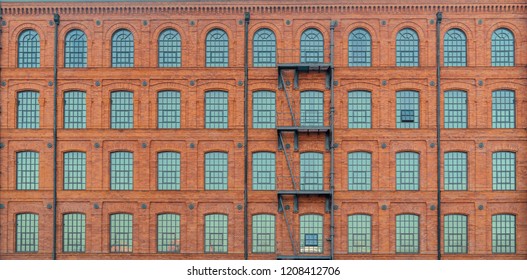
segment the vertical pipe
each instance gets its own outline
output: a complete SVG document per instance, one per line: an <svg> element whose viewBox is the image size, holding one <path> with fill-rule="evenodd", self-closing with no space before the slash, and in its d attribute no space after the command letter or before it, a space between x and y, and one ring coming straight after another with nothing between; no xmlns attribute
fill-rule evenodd
<svg viewBox="0 0 527 280"><path fill-rule="evenodd" d="M335 111L334 96L334 37L334 30L337 23L336 21L332 21L330 27L330 138L330 187L331 199L330 210L330 236L331 250L330 248L331 259L335 258L334 257L334 193L334 149L334 115Z"/></svg>
<svg viewBox="0 0 527 280"><path fill-rule="evenodd" d="M57 60L58 54L58 27L60 23L60 18L59 14L55 13L54 16L55 29L54 40L54 79L53 83L54 99L54 106L53 129L53 234L52 255L52 259L56 261L57 234L57 93L58 87L57 83L58 77L57 78L58 70Z"/></svg>
<svg viewBox="0 0 527 280"><path fill-rule="evenodd" d="M250 19L250 13L245 11L245 21L244 30L245 34L244 49L244 259L247 260L248 258L248 36L249 32L248 30Z"/></svg>
<svg viewBox="0 0 527 280"><path fill-rule="evenodd" d="M440 26L442 19L442 13L437 11L436 18L436 65L437 69L436 72L437 75L436 80L437 85L436 86L437 91L436 98L436 117L437 149L437 259L441 261L441 137L441 108L440 104L441 100L441 80L440 47L441 43L440 36Z"/></svg>

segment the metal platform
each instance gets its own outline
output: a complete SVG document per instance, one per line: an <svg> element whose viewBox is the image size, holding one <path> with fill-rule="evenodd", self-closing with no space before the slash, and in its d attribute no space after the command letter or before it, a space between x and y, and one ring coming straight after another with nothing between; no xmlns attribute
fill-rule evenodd
<svg viewBox="0 0 527 280"><path fill-rule="evenodd" d="M298 151L299 147L299 142L298 138L299 138L298 134L301 133L325 133L325 144L326 150L330 150L330 137L331 127L327 126L281 126L276 128L278 135L278 150L283 150L282 135L283 132L294 132L294 151Z"/></svg>
<svg viewBox="0 0 527 280"><path fill-rule="evenodd" d="M284 70L294 70L294 89L299 89L299 79L298 77L300 72L326 72L326 88L328 89L332 86L330 85L331 81L331 75L330 73L332 68L332 64L328 63L283 63L277 65L278 73L279 78L278 79L279 83L277 88L282 89L284 86L282 76Z"/></svg>
<svg viewBox="0 0 527 280"><path fill-rule="evenodd" d="M298 214L299 208L299 203L300 205L299 198L301 196L325 196L325 211L330 212L332 208L332 192L323 190L277 190L278 206L278 211L279 213L283 212L283 205L282 196L293 196L293 212Z"/></svg>

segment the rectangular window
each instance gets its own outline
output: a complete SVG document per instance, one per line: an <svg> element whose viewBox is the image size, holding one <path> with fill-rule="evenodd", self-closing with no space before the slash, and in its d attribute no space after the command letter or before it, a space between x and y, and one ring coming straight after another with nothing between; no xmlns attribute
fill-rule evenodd
<svg viewBox="0 0 527 280"><path fill-rule="evenodd" d="M39 153L35 152L27 152L20 152L16 153L17 171L16 182L17 190L39 190Z"/></svg>
<svg viewBox="0 0 527 280"><path fill-rule="evenodd" d="M221 214L211 214L205 216L205 232L204 253L228 253L228 216Z"/></svg>
<svg viewBox="0 0 527 280"><path fill-rule="evenodd" d="M412 152L401 152L396 154L396 190L419 190L419 154Z"/></svg>
<svg viewBox="0 0 527 280"><path fill-rule="evenodd" d="M444 128L467 128L467 96L466 92L462 91L452 90L454 91L446 91L444 94Z"/></svg>
<svg viewBox="0 0 527 280"><path fill-rule="evenodd" d="M174 91L162 91L158 93L158 128L168 128L173 129L180 128L180 92Z"/></svg>
<svg viewBox="0 0 527 280"><path fill-rule="evenodd" d="M467 216L463 215L445 215L444 220L444 250L445 254L466 254L468 245L467 238Z"/></svg>
<svg viewBox="0 0 527 280"><path fill-rule="evenodd" d="M348 155L348 190L371 190L371 154L366 152L353 152Z"/></svg>
<svg viewBox="0 0 527 280"><path fill-rule="evenodd" d="M228 157L227 153L219 152L213 152L205 154L205 190L227 190L228 186Z"/></svg>
<svg viewBox="0 0 527 280"><path fill-rule="evenodd" d="M176 214L158 214L157 224L158 228L157 231L158 237L157 242L157 251L163 253L180 253L180 216Z"/></svg>
<svg viewBox="0 0 527 280"><path fill-rule="evenodd" d="M313 91L305 91L301 93L301 106L300 122L301 126L324 126L324 105L323 92Z"/></svg>
<svg viewBox="0 0 527 280"><path fill-rule="evenodd" d="M323 154L319 153L301 153L300 158L300 190L323 190L323 180L324 182L323 173Z"/></svg>
<svg viewBox="0 0 527 280"><path fill-rule="evenodd" d="M504 214L497 215L492 215L492 250L493 254L512 254L516 253L516 220L514 215Z"/></svg>
<svg viewBox="0 0 527 280"><path fill-rule="evenodd" d="M276 185L275 180L276 180L275 161L275 154L267 152L259 152L257 153L253 153L253 174L252 178L253 182L253 190L274 190Z"/></svg>
<svg viewBox="0 0 527 280"><path fill-rule="evenodd" d="M359 215L352 215L348 216L348 253L371 253L371 216L367 215L357 214Z"/></svg>
<svg viewBox="0 0 527 280"><path fill-rule="evenodd" d="M492 128L515 128L515 95L514 91L506 90L500 90L492 92Z"/></svg>
<svg viewBox="0 0 527 280"><path fill-rule="evenodd" d="M276 124L275 94L274 92L266 91L258 91L253 93L253 128L275 128Z"/></svg>
<svg viewBox="0 0 527 280"><path fill-rule="evenodd" d="M111 129L129 129L134 127L134 115L133 92L111 92Z"/></svg>
<svg viewBox="0 0 527 280"><path fill-rule="evenodd" d="M260 214L262 215L254 215L252 219L252 253L275 253L275 215Z"/></svg>
<svg viewBox="0 0 527 280"><path fill-rule="evenodd" d="M68 152L64 154L64 190L86 190L86 154L83 152Z"/></svg>
<svg viewBox="0 0 527 280"><path fill-rule="evenodd" d="M133 216L130 214L119 213L121 214L114 214L110 215L110 253L131 253L133 250Z"/></svg>
<svg viewBox="0 0 527 280"><path fill-rule="evenodd" d="M228 93L221 91L211 91L205 93L205 128L213 128L217 129L228 128Z"/></svg>
<svg viewBox="0 0 527 280"><path fill-rule="evenodd" d="M462 152L451 152L445 153L444 160L445 158L444 167L444 190L467 190L467 154Z"/></svg>
<svg viewBox="0 0 527 280"><path fill-rule="evenodd" d="M493 190L516 190L516 164L515 153L511 152L495 152L492 157L493 159Z"/></svg>
<svg viewBox="0 0 527 280"><path fill-rule="evenodd" d="M158 154L158 190L180 190L180 154L176 152L162 152Z"/></svg>
<svg viewBox="0 0 527 280"><path fill-rule="evenodd" d="M73 213L71 214L65 214L63 224L63 252L85 252L86 244L86 221L85 214L79 213Z"/></svg>
<svg viewBox="0 0 527 280"><path fill-rule="evenodd" d="M348 128L371 128L371 93L367 91L352 91L348 93Z"/></svg>
<svg viewBox="0 0 527 280"><path fill-rule="evenodd" d="M133 153L129 152L113 152L110 156L111 160L110 173L110 190L133 190Z"/></svg>
<svg viewBox="0 0 527 280"><path fill-rule="evenodd" d="M16 252L38 252L39 248L39 216L36 214L25 213L23 214L16 214Z"/></svg>
<svg viewBox="0 0 527 280"><path fill-rule="evenodd" d="M401 215L396 215L396 253L416 254L419 253L419 217L416 215L406 214Z"/></svg>
<svg viewBox="0 0 527 280"><path fill-rule="evenodd" d="M64 93L64 129L86 129L86 96L85 92L73 91Z"/></svg>
<svg viewBox="0 0 527 280"><path fill-rule="evenodd" d="M26 91L24 92L19 92L17 95L17 100L18 104L17 109L17 128L26 129L37 129L40 127L39 123L40 121L39 92Z"/></svg>
<svg viewBox="0 0 527 280"><path fill-rule="evenodd" d="M396 94L396 128L419 128L419 93L415 91L398 91Z"/></svg>
<svg viewBox="0 0 527 280"><path fill-rule="evenodd" d="M300 254L319 254L323 253L323 219L321 215L316 215L313 214L309 215L304 215L300 216Z"/></svg>

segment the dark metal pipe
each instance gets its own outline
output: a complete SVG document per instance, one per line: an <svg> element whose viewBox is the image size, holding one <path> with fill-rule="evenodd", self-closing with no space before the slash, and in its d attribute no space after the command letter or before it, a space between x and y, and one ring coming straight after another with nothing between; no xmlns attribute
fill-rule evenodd
<svg viewBox="0 0 527 280"><path fill-rule="evenodd" d="M58 77L57 78L58 70L58 27L60 23L60 18L59 14L55 13L54 16L55 29L54 44L54 79L53 83L54 99L53 139L53 234L52 255L52 259L56 261L57 234L57 95L58 87L57 83Z"/></svg>
<svg viewBox="0 0 527 280"><path fill-rule="evenodd" d="M245 12L245 21L244 30L245 34L244 49L244 259L247 260L248 258L248 192L248 66L248 41L250 16L250 12Z"/></svg>
<svg viewBox="0 0 527 280"><path fill-rule="evenodd" d="M437 91L436 98L436 111L437 141L436 139L437 145L437 259L441 261L441 137L441 108L440 104L441 100L441 69L440 56L441 58L440 49L441 42L440 37L440 26L442 19L442 13L437 11L436 18L436 66L437 68L436 73L437 75L436 80L437 84L436 87Z"/></svg>
<svg viewBox="0 0 527 280"><path fill-rule="evenodd" d="M334 141L334 115L335 111L334 96L334 30L337 24L337 21L332 21L330 27L330 139L330 190L331 194L330 217L330 245L331 243L330 255L331 259L334 259L334 206L334 173L335 175L334 166L334 150L335 146Z"/></svg>

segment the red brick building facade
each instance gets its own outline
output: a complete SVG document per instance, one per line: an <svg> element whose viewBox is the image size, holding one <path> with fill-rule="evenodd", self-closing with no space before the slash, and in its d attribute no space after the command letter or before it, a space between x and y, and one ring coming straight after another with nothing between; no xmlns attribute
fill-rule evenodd
<svg viewBox="0 0 527 280"><path fill-rule="evenodd" d="M363 259L449 259L527 259L527 47L527 3L522 0L492 1L396 1L302 1L211 1L64 3L1 3L0 71L0 259L245 259L308 258ZM466 168L459 173L466 190L445 190L443 177L439 208L437 184L437 92L436 27L440 26L441 167L446 153L459 152L466 156ZM111 156L120 150L132 154L133 190L112 190ZM71 151L85 154L85 190L64 190L64 155ZM275 93L275 128L254 128L253 93L263 91ZM80 30L86 35L87 67L65 68L65 38L70 30ZM215 151L227 156L227 173L227 179L227 190L206 190L206 156ZM180 34L180 66L159 68L158 37L169 28ZM274 67L254 67L254 34L264 27L276 36ZM170 151L178 153L179 190L159 190L158 153ZM179 91L179 128L159 129L159 91ZM85 92L85 129L65 129L65 92ZM133 67L112 67L112 38L118 30L128 30L133 36ZM445 128L444 95L448 91L466 92L464 114L465 128ZM270 179L273 190L255 190L253 160L255 152L273 153L276 178ZM228 38L228 53L225 67L208 67L207 54L206 40L212 30L222 30ZM322 123L307 130L291 123L291 110L297 118L317 106L301 100L302 92L322 92ZM132 92L132 128L112 128L113 92ZM206 92L226 92L226 128L207 128ZM65 250L64 214L83 214L83 233L84 248L78 252ZM360 28L371 36L369 66L352 66L350 33ZM351 128L351 91L369 92L369 128ZM502 67L493 56L493 33L502 28L513 34L513 63ZM369 159L368 190L352 190L350 154L363 151ZM39 35L39 66L21 68L21 33L31 29ZM316 28L323 37L323 58L319 61L300 61L304 31ZM178 216L177 238L171 241L176 252L159 252L160 214L174 214ZM38 124L33 129L20 127L21 92L38 92ZM18 156L27 151L37 152L37 189L23 190L18 187L24 176ZM124 250L112 242L111 215L130 214L131 226ZM452 28L466 35L465 44L453 44L452 53L465 53L461 66L445 66L445 39ZM416 66L402 65L408 52L399 33L408 28L418 36ZM504 114L512 119L512 126L498 126L500 110L498 91L513 92L512 105ZM262 243L256 244L254 215L269 214L274 222L261 232ZM417 107L409 111L398 99L399 92L417 92ZM396 160L405 153L417 155L417 177L407 178L413 161ZM500 170L499 152L513 154L512 167ZM39 218L31 229L23 228L20 213ZM206 217L226 217L226 227L219 222L206 231ZM463 216L454 229L445 229L445 216ZM501 171L509 174L508 191L498 188ZM323 189L300 192L311 178ZM397 189L407 179L419 185L416 190ZM55 35L57 35L57 76L54 80ZM54 91L56 95L56 148L54 142ZM370 220L354 223L350 217L360 214ZM303 154L320 157L300 162ZM322 159L321 170L309 168ZM417 123L416 128L400 128L411 122ZM437 24L436 12L442 12L442 22ZM287 154L280 150L282 135ZM281 87L280 77L284 77L285 90ZM244 67L247 54L248 76ZM351 229L359 223L362 230ZM438 209L441 222L438 232Z"/></svg>

